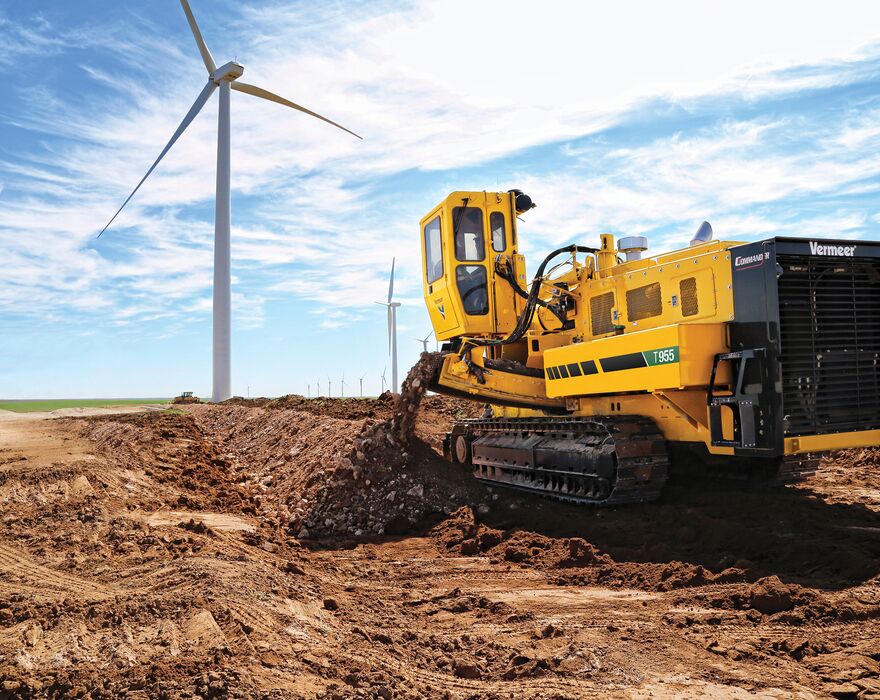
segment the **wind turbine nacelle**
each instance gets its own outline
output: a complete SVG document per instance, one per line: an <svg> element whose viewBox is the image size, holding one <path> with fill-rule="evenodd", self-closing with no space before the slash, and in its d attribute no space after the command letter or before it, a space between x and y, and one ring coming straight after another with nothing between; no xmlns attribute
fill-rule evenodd
<svg viewBox="0 0 880 700"><path fill-rule="evenodd" d="M506 192L454 192L429 212L421 221L424 295L436 338L441 341L464 335L505 337L512 331L525 302L513 293L508 283L501 279L496 286L499 265L522 286L526 287L525 260L518 252L516 215L534 206L529 197L517 189Z"/></svg>
<svg viewBox="0 0 880 700"><path fill-rule="evenodd" d="M233 81L242 76L244 71L244 67L241 64L231 61L217 68L211 75L211 80L215 83L219 84L221 81L226 80Z"/></svg>

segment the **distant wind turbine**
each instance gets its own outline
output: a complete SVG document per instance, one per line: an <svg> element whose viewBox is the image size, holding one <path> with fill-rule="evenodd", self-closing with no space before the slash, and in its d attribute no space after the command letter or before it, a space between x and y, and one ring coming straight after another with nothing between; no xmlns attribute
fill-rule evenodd
<svg viewBox="0 0 880 700"><path fill-rule="evenodd" d="M363 380L366 375L366 373L359 378L360 388L360 397L363 398Z"/></svg>
<svg viewBox="0 0 880 700"><path fill-rule="evenodd" d="M381 393L384 393L386 384L386 374L387 366L383 368L383 371L381 375L381 386L382 390Z"/></svg>
<svg viewBox="0 0 880 700"><path fill-rule="evenodd" d="M428 340L432 334L432 332L430 332L422 339L416 339L417 341L423 344L423 352L428 352L428 348L427 346Z"/></svg>
<svg viewBox="0 0 880 700"><path fill-rule="evenodd" d="M397 340L396 317L396 309L402 305L392 300L393 296L394 279L395 257L392 262L387 302L374 302L378 304L386 306L388 311L388 331L389 353L391 354L392 368L392 375L391 388L393 393L397 393L399 389L398 383L397 362Z"/></svg>
<svg viewBox="0 0 880 700"><path fill-rule="evenodd" d="M344 377L344 373L343 371L341 382L341 390L340 397L344 398L344 392L345 382Z"/></svg>
<svg viewBox="0 0 880 700"><path fill-rule="evenodd" d="M328 374L327 380L328 378L328 398L332 398L331 379L329 375Z"/></svg>
<svg viewBox="0 0 880 700"><path fill-rule="evenodd" d="M201 110L216 88L220 87L215 212L213 303L213 378L212 401L219 402L231 397L231 251L230 234L231 220L230 89L245 93L292 108L328 123L359 138L357 134L321 115L264 89L238 80L244 72L244 67L235 61L231 61L218 68L203 38L187 0L180 0L208 74L207 82L181 123L146 174L99 234L100 238Z"/></svg>

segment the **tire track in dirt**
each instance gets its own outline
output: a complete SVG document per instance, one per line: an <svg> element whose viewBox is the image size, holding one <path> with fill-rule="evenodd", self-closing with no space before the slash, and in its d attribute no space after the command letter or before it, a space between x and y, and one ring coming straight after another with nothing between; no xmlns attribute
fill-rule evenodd
<svg viewBox="0 0 880 700"><path fill-rule="evenodd" d="M8 593L22 593L21 582L25 582L31 587L30 594L38 598L49 597L60 597L75 595L88 600L104 600L113 597L116 592L114 587L66 573L40 564L29 555L21 550L4 544L0 545L0 587ZM48 596L47 588L57 592L56 596Z"/></svg>

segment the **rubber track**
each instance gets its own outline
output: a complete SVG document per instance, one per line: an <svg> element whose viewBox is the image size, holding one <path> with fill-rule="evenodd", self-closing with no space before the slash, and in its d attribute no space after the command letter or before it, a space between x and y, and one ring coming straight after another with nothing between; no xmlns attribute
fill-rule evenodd
<svg viewBox="0 0 880 700"><path fill-rule="evenodd" d="M667 479L669 462L664 438L654 422L643 416L615 416L471 419L457 422L446 439L447 454L451 456L455 438L464 433L471 441L487 434L499 433L526 438L533 434L572 436L593 443L595 450L612 444L616 461L616 477L608 497L594 497L546 486L543 482L548 475L558 476L570 483L579 481L585 485L592 477L588 474L547 470L539 467L511 467L493 466L507 476L517 476L516 483L500 479L488 478L476 464L474 476L481 481L540 494L560 500L598 506L606 506L658 500ZM540 480L533 477L545 477Z"/></svg>

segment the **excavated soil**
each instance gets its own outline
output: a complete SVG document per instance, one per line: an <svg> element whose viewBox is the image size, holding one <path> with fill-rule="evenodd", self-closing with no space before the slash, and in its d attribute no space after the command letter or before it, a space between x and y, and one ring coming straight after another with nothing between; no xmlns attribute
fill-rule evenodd
<svg viewBox="0 0 880 700"><path fill-rule="evenodd" d="M453 420L482 412L476 404L423 394L423 375L409 377L402 398L237 400L218 406L196 405L173 411L55 420L7 420L0 428L0 697L187 698L465 698L880 697L880 455L877 450L843 451L825 460L816 476L799 485L765 490L708 483L670 485L661 503L595 511L483 486L439 457L440 439Z"/></svg>

